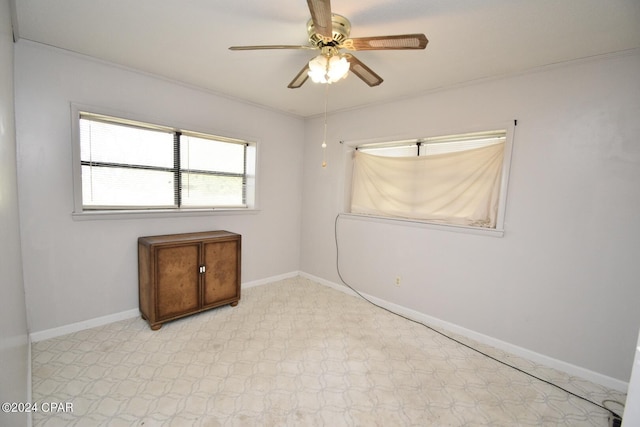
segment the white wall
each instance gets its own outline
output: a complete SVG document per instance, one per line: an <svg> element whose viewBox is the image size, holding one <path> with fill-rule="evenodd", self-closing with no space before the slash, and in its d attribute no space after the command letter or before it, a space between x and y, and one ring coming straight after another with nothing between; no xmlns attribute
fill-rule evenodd
<svg viewBox="0 0 640 427"><path fill-rule="evenodd" d="M344 163L343 146L337 142L385 137L419 137L486 129L517 119L504 237L497 238L384 223L339 219L340 267L346 280L361 291L390 302L622 382L629 380L640 317L637 307L640 294L640 55L636 53L547 68L529 74L481 82L426 94L396 102L330 115L328 123L328 168L321 169L322 117L307 122L306 134L301 271L339 284L335 266L334 217L342 210ZM402 277L401 287L394 286L397 275Z"/></svg>
<svg viewBox="0 0 640 427"><path fill-rule="evenodd" d="M138 308L137 271L137 236L222 229L243 234L242 283L299 270L301 176L304 124L301 119L225 98L220 96L27 41L16 43L16 123L18 147L18 172L25 285L30 329L33 333ZM70 102L85 104L150 118L164 124L229 136L257 138L259 146L259 212L255 214L83 221L72 220L73 207ZM210 78L217 78L213 69Z"/></svg>
<svg viewBox="0 0 640 427"><path fill-rule="evenodd" d="M637 344L630 382L627 396L623 418L623 427L631 427L640 425L640 335L639 333Z"/></svg>
<svg viewBox="0 0 640 427"><path fill-rule="evenodd" d="M28 341L20 243L16 165L16 142L14 121L13 84L14 75L13 44L11 22L11 13L8 0L1 0L0 5L0 293L0 402L28 402ZM20 414L0 412L0 425L25 425L27 421L26 414Z"/></svg>

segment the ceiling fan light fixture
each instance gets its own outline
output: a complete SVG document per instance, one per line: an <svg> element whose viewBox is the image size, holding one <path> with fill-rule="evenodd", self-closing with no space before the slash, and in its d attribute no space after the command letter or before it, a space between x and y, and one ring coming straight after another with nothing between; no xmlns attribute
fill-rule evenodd
<svg viewBox="0 0 640 427"><path fill-rule="evenodd" d="M339 50L344 49L351 51L380 50L398 50L425 49L429 40L421 33L350 38L351 24L346 17L331 12L330 0L306 0L312 18L307 23L308 45L284 45L230 46L230 50L291 49L304 49L321 50L321 54L305 64L287 87L293 89L300 88L310 77L313 82L327 84L336 82L346 77L350 71L370 87L378 86L383 82L382 78L350 53L341 54Z"/></svg>
<svg viewBox="0 0 640 427"><path fill-rule="evenodd" d="M347 77L350 65L345 56L337 54L333 55L329 55L321 54L310 60L308 74L314 83L333 83Z"/></svg>

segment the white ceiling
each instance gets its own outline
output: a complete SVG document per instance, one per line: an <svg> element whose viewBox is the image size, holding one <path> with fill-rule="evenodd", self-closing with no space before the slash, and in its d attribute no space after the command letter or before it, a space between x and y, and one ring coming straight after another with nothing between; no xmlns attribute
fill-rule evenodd
<svg viewBox="0 0 640 427"><path fill-rule="evenodd" d="M14 26L17 37L69 50L248 101L305 117L320 114L324 108L324 86L307 81L300 89L288 89L287 85L316 51L305 50L228 51L230 45L307 44L306 24L310 14L305 0L14 0L16 20ZM329 110L340 110L413 95L476 80L518 73L552 64L640 48L640 0L332 0L332 11L347 17L352 23L351 37L412 33L425 33L430 42L424 51L356 51L355 56L379 74L385 82L371 89L353 74L329 88Z"/></svg>

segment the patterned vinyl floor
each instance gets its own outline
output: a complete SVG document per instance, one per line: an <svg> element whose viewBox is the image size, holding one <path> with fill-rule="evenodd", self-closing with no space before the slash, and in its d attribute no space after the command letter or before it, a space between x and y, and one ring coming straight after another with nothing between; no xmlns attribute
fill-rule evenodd
<svg viewBox="0 0 640 427"><path fill-rule="evenodd" d="M33 426L472 426L608 426L608 412L466 348L430 330L379 309L362 300L298 277L244 290L238 307L226 306L166 324L154 333L140 317L32 344L33 401L54 402L64 408L33 413ZM598 403L608 399L624 402L625 395L485 346L482 350Z"/></svg>

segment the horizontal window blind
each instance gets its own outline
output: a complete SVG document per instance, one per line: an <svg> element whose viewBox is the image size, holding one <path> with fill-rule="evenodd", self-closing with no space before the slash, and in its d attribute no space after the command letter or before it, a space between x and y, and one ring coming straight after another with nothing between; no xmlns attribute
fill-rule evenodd
<svg viewBox="0 0 640 427"><path fill-rule="evenodd" d="M181 166L182 206L194 207L207 206L221 206L232 207L243 206L246 182L245 175L245 158L246 144L233 143L183 134L181 138Z"/></svg>
<svg viewBox="0 0 640 427"><path fill-rule="evenodd" d="M414 139L379 143L364 144L356 147L357 150L363 152L374 155L393 157L425 156L446 153L469 150L503 142L506 140L506 130L495 130L493 131L481 132L437 137L419 138Z"/></svg>
<svg viewBox="0 0 640 427"><path fill-rule="evenodd" d="M165 131L131 126L127 124L120 125L90 116L80 116L80 147L82 171L83 205L90 208L175 207L174 193L173 152L174 143L173 134Z"/></svg>
<svg viewBox="0 0 640 427"><path fill-rule="evenodd" d="M167 127L81 112L79 118L82 203L84 209L160 209L224 207L242 208L247 206L247 141L174 129ZM251 157L255 162L255 154Z"/></svg>

